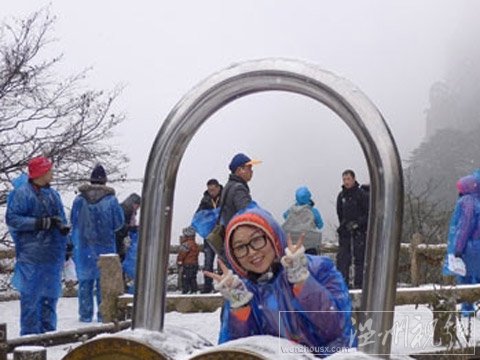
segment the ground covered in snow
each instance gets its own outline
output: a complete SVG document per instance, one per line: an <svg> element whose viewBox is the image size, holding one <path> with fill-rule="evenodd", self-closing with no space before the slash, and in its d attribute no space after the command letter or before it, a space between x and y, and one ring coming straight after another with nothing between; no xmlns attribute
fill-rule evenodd
<svg viewBox="0 0 480 360"><path fill-rule="evenodd" d="M207 343L216 344L219 330L220 309L213 313L203 313L183 314L175 312L167 313L165 319L165 326L168 340L171 344L180 343L168 349L175 355L175 359L187 359L200 348L204 348ZM433 332L432 321L432 315L429 309L423 306L416 307L412 306L397 306L394 321L392 351L395 359L406 359L408 354L442 349L433 343L432 336ZM280 352L282 346L292 347L292 343L284 343L277 338L267 337L255 337L247 340L243 339L231 344L233 346L245 347L265 352L276 351L275 359L306 359L313 358L305 354L299 357L302 350L296 349ZM61 298L58 307L58 330L69 330L92 325L79 322L77 314L77 298ZM8 302L0 302L0 323L7 323L8 339L19 337L19 301L10 301ZM470 335L469 345L475 344L480 337L476 330L480 333L480 323L478 319L474 319L468 328L468 322L464 318L461 323L457 325L457 333L463 343L467 343L464 335ZM123 336L134 337L150 341L154 345L165 340L164 335L152 334L142 330L128 331ZM58 360L79 344L68 344L59 346L48 348L47 353L48 360ZM350 359L370 359L372 358L359 352L350 352L333 355L331 360ZM384 339L384 334L377 334L367 331L359 341L380 341ZM182 345L182 338L187 338L190 346Z"/></svg>

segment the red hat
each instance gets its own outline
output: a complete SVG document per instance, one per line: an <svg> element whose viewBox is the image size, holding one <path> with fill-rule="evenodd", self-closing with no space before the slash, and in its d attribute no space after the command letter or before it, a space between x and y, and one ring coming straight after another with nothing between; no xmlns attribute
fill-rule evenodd
<svg viewBox="0 0 480 360"><path fill-rule="evenodd" d="M31 179L35 179L40 177L46 174L51 169L53 165L52 163L48 158L40 156L32 159L28 162L28 168L29 178Z"/></svg>

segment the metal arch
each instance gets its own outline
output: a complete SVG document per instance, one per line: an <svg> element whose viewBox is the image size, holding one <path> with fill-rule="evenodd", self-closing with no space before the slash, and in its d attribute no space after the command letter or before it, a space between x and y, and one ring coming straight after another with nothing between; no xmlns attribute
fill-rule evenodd
<svg viewBox="0 0 480 360"><path fill-rule="evenodd" d="M322 69L315 65L295 60L273 58L246 62L234 65L209 77L184 96L170 113L158 133L151 151L145 172L141 211L140 240L137 268L136 293L132 327L158 331L163 329L166 298L166 282L171 232L172 208L176 176L180 162L188 144L202 124L215 112L232 101L246 95L263 91L285 91L305 95L322 103L338 114L357 137L366 157L371 181L371 203L367 241L366 272L362 302L362 310L369 312L369 317L372 321L372 329L383 334L392 327L402 218L403 214L403 180L400 158L393 138L380 112L358 88L348 81ZM377 342L363 346L362 351L372 354L390 354L390 342Z"/></svg>

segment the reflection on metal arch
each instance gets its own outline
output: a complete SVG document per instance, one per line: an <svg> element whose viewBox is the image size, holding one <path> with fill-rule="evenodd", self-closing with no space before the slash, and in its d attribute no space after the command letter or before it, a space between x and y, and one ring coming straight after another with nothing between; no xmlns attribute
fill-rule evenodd
<svg viewBox="0 0 480 360"><path fill-rule="evenodd" d="M367 238L366 271L361 309L367 312L372 320L372 329L383 334L392 327L400 238L403 209L403 179L400 159L392 136L380 112L358 88L348 81L322 69L315 65L295 60L271 58L236 64L209 77L184 96L166 118L156 138L150 154L144 178L141 213L140 240L137 269L136 292L133 317L133 327L156 331L163 330L166 289L166 281L171 232L172 210L176 177L180 162L189 143L202 124L215 112L232 101L246 95L264 91L285 91L304 95L320 102L335 112L347 125L359 141L367 161L371 183L371 204ZM371 354L390 354L390 342L366 344L361 350Z"/></svg>

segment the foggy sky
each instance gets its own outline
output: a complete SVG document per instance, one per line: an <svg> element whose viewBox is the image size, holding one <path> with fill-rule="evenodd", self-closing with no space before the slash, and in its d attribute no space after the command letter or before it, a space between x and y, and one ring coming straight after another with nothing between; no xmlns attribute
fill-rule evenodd
<svg viewBox="0 0 480 360"><path fill-rule="evenodd" d="M52 54L57 50L65 54L60 70L67 74L93 66L87 82L88 87L110 89L120 82L127 86L114 109L127 112L127 120L117 128L114 141L131 159L127 174L129 178L142 178L150 148L163 120L182 96L203 79L235 62L275 56L307 60L348 79L359 87L381 111L395 137L402 159L408 159L410 153L420 142L425 134L425 110L428 106L428 91L433 82L444 80L449 52L468 15L480 13L478 2L463 0L358 1L328 1L244 0L240 2L214 1L52 1L51 12L58 17ZM354 169L361 184L369 182L365 159L356 139L340 118L320 104L301 96L276 92L252 95L235 101L212 116L194 137L185 154L177 178L172 235L175 239L189 222L209 178L214 177L225 183L228 174L227 163L236 152L244 152L264 163L254 168L254 177L250 185L253 197L279 219L282 212L294 202L294 190L301 185L309 186L326 224L327 237L332 235L336 223L335 200L341 185L341 172L348 167ZM2 18L25 16L49 1L15 1L2 2ZM138 182L118 189L120 201L132 191L142 191Z"/></svg>

